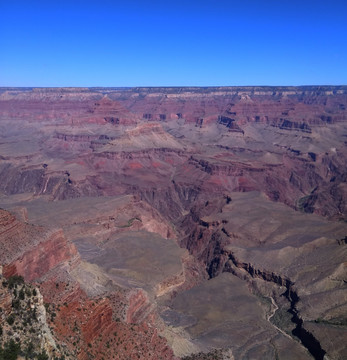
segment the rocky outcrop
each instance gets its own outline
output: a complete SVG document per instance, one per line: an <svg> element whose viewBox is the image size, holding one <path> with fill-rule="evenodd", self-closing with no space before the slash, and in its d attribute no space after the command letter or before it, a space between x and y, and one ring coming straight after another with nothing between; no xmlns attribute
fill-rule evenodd
<svg viewBox="0 0 347 360"><path fill-rule="evenodd" d="M126 322L130 324L133 323L140 323L149 318L153 313L153 305L150 301L145 291L140 289L134 291L129 294L128 305L126 313Z"/></svg>
<svg viewBox="0 0 347 360"><path fill-rule="evenodd" d="M278 123L273 124L273 126L276 126L283 130L294 130L310 133L312 132L310 126L303 122L301 123L291 121L286 119L280 118L278 122Z"/></svg>
<svg viewBox="0 0 347 360"><path fill-rule="evenodd" d="M1 319L1 323L4 323L7 318L11 313L12 309L12 297L10 292L4 285L5 285L5 281L4 284L1 284L0 287L1 291L0 292L0 305L2 310Z"/></svg>
<svg viewBox="0 0 347 360"><path fill-rule="evenodd" d="M122 96L122 102L133 111L142 115L145 120L150 121L154 119L160 120L160 114L165 115L165 121L173 120L182 118L189 122L195 123L199 119L199 124L212 117L215 122L219 122L231 130L242 132L242 124L249 122L255 122L269 124L286 130L310 132L310 125L323 126L328 123L332 123L346 120L346 115L344 111L346 104L346 87L295 87L289 88L281 87L223 87L215 88L154 88L130 89L120 95L116 91L108 96L118 99ZM153 115L153 104L157 105L155 113L159 115Z"/></svg>
<svg viewBox="0 0 347 360"><path fill-rule="evenodd" d="M15 275L22 275L26 281L31 281L35 279L39 279L53 268L63 262L70 261L77 256L77 251L74 245L68 243L62 231L60 230L53 232L44 235L44 240L31 249L26 251L22 256L8 264L4 265L3 270L4 276L9 277Z"/></svg>
<svg viewBox="0 0 347 360"><path fill-rule="evenodd" d="M1 263L5 264L2 268L4 276L10 279L14 276L21 275L28 281L36 280L39 284L39 289L35 290L39 295L39 290L43 295L37 303L38 307L36 311L39 322L37 328L43 335L40 347L50 354L58 355L63 354L66 359L75 359L86 360L92 357L96 359L109 358L127 359L139 356L154 360L165 359L175 360L172 350L167 346L166 340L159 335L154 321L156 317L153 304L143 290L131 292L128 297L122 291L114 292L107 297L89 298L76 280L71 276L73 267L78 266L79 260L76 249L73 245L68 243L61 230L49 231L19 222L13 215L6 211L0 210L0 237L3 248ZM7 291L0 291L0 301L4 317L12 313L13 299ZM18 236L29 241L26 243L10 243ZM123 306L128 303L126 314Z"/></svg>
<svg viewBox="0 0 347 360"><path fill-rule="evenodd" d="M182 260L183 270L179 273L166 279L157 285L156 294L157 297L174 298L177 294L189 289L195 286L201 282L207 279L207 275L205 269L192 255L186 254Z"/></svg>
<svg viewBox="0 0 347 360"><path fill-rule="evenodd" d="M5 358L11 358L15 355L10 352L10 348L18 354L20 353L28 357L49 356L50 358L62 356L69 358L69 353L59 350L55 339L48 325L46 308L44 305L43 298L38 288L24 282L23 277L19 276L14 276L7 279L1 276L0 291L0 304L2 311L0 319L1 331L1 338L0 343L2 350L5 348L2 354ZM12 343L12 346L7 346Z"/></svg>
<svg viewBox="0 0 347 360"><path fill-rule="evenodd" d="M0 108L6 115L2 116L3 127L11 139L13 132L24 132L26 138L30 138L30 156L23 150L16 154L21 147L8 149L0 163L0 190L7 194L31 193L49 195L58 200L84 196L117 195L124 193L142 193L147 201L152 188L158 188L161 193L170 195L171 200L178 195L184 202L180 190L200 187L199 194L220 193L227 191L265 191L270 198L306 212L313 212L336 218L343 218L346 211L346 199L344 185L346 162L342 133L338 139L331 134L346 121L347 96L345 87L258 87L226 88L194 88L92 89L28 89L21 91L17 89L3 89L0 100ZM175 209L187 206L175 202L172 219L180 214ZM153 202L160 212L165 207L158 199ZM6 119L14 117L19 121L9 123ZM179 193L172 195L172 183ZM64 161L54 163L49 159L60 159ZM158 117L160 124L151 122ZM59 119L59 123L54 124L54 119ZM10 145L6 141L5 150Z"/></svg>
<svg viewBox="0 0 347 360"><path fill-rule="evenodd" d="M69 141L84 142L91 142L99 140L100 141L111 141L115 139L114 137L110 137L107 135L101 135L81 134L70 134L56 132L56 138L62 140L69 142Z"/></svg>
<svg viewBox="0 0 347 360"><path fill-rule="evenodd" d="M45 235L44 229L40 227L35 227L17 220L15 216L7 211L0 209L0 226L1 248L0 256L2 265L9 264L21 256L27 251L38 244Z"/></svg>
<svg viewBox="0 0 347 360"><path fill-rule="evenodd" d="M61 343L65 343L67 347L75 359L85 360L91 357L96 359L109 358L116 358L124 360L140 356L153 360L166 359L171 360L175 359L172 352L167 346L165 340L160 337L156 329L144 323L135 325L134 323L129 324L124 322L118 317L119 307L121 303L113 297L108 298L88 299L83 294L80 298L70 302L58 303L58 308L55 302L49 306L55 306L55 311L56 315L51 323L55 334ZM121 298L123 302L126 299Z"/></svg>
<svg viewBox="0 0 347 360"><path fill-rule="evenodd" d="M77 251L73 244L67 242L62 230L47 231L42 228L19 222L15 216L4 210L0 210L0 228L1 248L0 261L3 267L3 276L8 277L15 275L21 275L28 281L38 279L58 265L64 262L70 261L77 257Z"/></svg>
<svg viewBox="0 0 347 360"><path fill-rule="evenodd" d="M14 166L9 163L2 163L0 166L0 188L4 193L11 194L30 192L39 192L43 186L44 180L44 176L45 170L41 167L32 167L34 168L27 167L19 168Z"/></svg>

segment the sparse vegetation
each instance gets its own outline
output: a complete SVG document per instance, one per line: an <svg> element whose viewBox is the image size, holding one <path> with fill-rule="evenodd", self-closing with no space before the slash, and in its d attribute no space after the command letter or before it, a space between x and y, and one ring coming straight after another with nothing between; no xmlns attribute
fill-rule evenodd
<svg viewBox="0 0 347 360"><path fill-rule="evenodd" d="M13 314L11 314L6 320L8 324L12 326L14 323L15 319L15 315Z"/></svg>
<svg viewBox="0 0 347 360"><path fill-rule="evenodd" d="M7 315L6 320L0 327L0 360L6 360L17 359L19 355L23 356L25 359L48 360L49 356L41 347L42 340L42 335L46 330L42 331L42 323L38 321L38 307L41 304L37 296L38 292L32 285L25 283L23 277L19 276L13 276L6 280L2 280L2 287L1 291L11 296L12 300L10 309L5 310ZM46 309L52 320L56 316L55 312L51 310L49 305L45 304ZM62 360L63 358L56 357L57 360ZM52 309L56 309L53 305Z"/></svg>
<svg viewBox="0 0 347 360"><path fill-rule="evenodd" d="M193 354L188 356L182 357L182 360L224 360L230 358L225 352L225 350L220 349L216 349L212 351L207 353L200 352L195 354Z"/></svg>
<svg viewBox="0 0 347 360"><path fill-rule="evenodd" d="M20 285L24 284L24 280L23 276L15 275L9 278L7 282L10 289L16 288L18 286L16 285Z"/></svg>
<svg viewBox="0 0 347 360"><path fill-rule="evenodd" d="M141 219L137 217L132 217L134 218L129 219L127 224L123 225L119 225L116 227L120 228L124 228L131 227L133 224L135 220L142 222L142 220Z"/></svg>
<svg viewBox="0 0 347 360"><path fill-rule="evenodd" d="M315 323L331 325L343 326L347 326L347 318L338 318L326 320L326 319L319 318L315 320Z"/></svg>
<svg viewBox="0 0 347 360"><path fill-rule="evenodd" d="M42 352L37 355L37 360L49 360L49 357L47 353L45 353L47 352L43 350Z"/></svg>
<svg viewBox="0 0 347 360"><path fill-rule="evenodd" d="M17 360L21 350L21 347L20 342L15 342L15 340L13 339L11 339L5 343L3 349L1 346L0 349L0 360Z"/></svg>

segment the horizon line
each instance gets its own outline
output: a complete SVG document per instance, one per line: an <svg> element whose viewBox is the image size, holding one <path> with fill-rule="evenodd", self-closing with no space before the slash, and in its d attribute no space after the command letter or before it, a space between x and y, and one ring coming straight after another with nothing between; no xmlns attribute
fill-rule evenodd
<svg viewBox="0 0 347 360"><path fill-rule="evenodd" d="M0 89L149 89L168 88L179 89L186 88L203 89L226 88L328 88L347 88L347 84L343 84L335 85L326 84L314 85L307 84L305 85L208 85L204 86L194 85L185 85L181 86L177 85L153 86L155 85L143 86L0 86Z"/></svg>

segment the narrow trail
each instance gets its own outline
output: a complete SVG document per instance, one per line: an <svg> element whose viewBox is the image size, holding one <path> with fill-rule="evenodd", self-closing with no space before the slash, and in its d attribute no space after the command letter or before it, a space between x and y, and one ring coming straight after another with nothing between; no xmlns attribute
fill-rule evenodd
<svg viewBox="0 0 347 360"><path fill-rule="evenodd" d="M274 315L278 309L278 307L276 303L272 297L270 297L272 304L274 307L273 311L268 315L267 319L271 324L274 327L281 333L288 338L292 340L294 339L289 335L274 324L270 321L271 319Z"/></svg>
<svg viewBox="0 0 347 360"><path fill-rule="evenodd" d="M51 178L48 176L45 182L44 188L42 192L44 194L46 192L49 179Z"/></svg>

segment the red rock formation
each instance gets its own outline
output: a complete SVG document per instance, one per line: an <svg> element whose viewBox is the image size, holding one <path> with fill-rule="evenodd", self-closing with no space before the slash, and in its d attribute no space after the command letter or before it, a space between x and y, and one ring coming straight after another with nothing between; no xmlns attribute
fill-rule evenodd
<svg viewBox="0 0 347 360"><path fill-rule="evenodd" d="M75 359L86 360L91 356L95 359L117 358L118 359L141 358L157 360L162 359L175 360L172 350L168 347L165 339L160 337L154 325L154 317L152 305L142 289L129 295L129 303L126 317L127 323L121 322L122 312L122 304L127 302L127 298L123 295L115 293L112 296L113 302L110 297L92 299L88 297L77 282L69 274L71 263L74 267L78 258L76 249L72 244L68 243L61 230L47 232L42 228L20 223L13 215L6 211L0 209L0 238L3 249L2 263L4 276L22 275L28 281L35 280L39 282L40 290L44 297L44 301L48 304L48 317L54 336L63 347L64 351ZM10 312L12 304L12 299L9 293L0 292L0 302L4 316ZM27 244L15 243L10 243L16 236L30 240ZM32 239L30 235L41 235L40 239ZM65 267L60 269L63 263Z"/></svg>
<svg viewBox="0 0 347 360"><path fill-rule="evenodd" d="M73 257L77 256L77 251L74 245L68 243L62 231L60 230L50 233L48 236L46 233L46 240L44 240L31 249L26 251L22 256L9 264L4 265L3 270L4 277L9 277L15 275L22 275L26 281L31 281L40 278L56 266L63 262L71 260Z"/></svg>
<svg viewBox="0 0 347 360"><path fill-rule="evenodd" d="M15 216L6 211L0 209L0 233L1 243L0 262L3 264L8 264L14 261L28 250L37 245L46 234L43 228L31 226L31 225L19 222Z"/></svg>
<svg viewBox="0 0 347 360"><path fill-rule="evenodd" d="M345 87L309 87L287 88L247 87L243 88L198 88L108 89L64 89L4 90L0 96L0 114L2 118L15 117L30 119L32 126L40 122L40 139L48 158L44 168L40 165L28 167L23 163L0 162L0 190L7 194L30 192L37 194L48 194L59 200L82 196L116 195L124 193L138 193L141 186L141 196L150 201L149 193L155 188L170 195L169 201L171 209L180 209L183 199L176 200L177 194L173 194L168 178L175 182L176 187L191 187L200 184L203 189L200 193L231 191L265 191L272 200L283 202L291 206L337 218L345 216L346 196L342 184L346 175L343 170L346 166L345 150L342 138L335 143L332 137L324 144L322 140L341 123L346 121L347 96ZM69 176L47 164L52 157L69 159L68 167L78 169ZM195 149L194 131L184 131L192 123L205 130L199 135L207 137L202 140L203 149ZM50 119L59 119L59 125L53 125L51 120L43 126L37 116L39 111ZM150 203L171 218L170 211L153 198ZM254 136L254 131L270 135L265 138ZM164 127L147 123L154 120L162 122ZM233 147L229 146L233 140L243 144ZM93 122L105 125L93 127ZM19 126L15 121L10 126ZM25 163L32 157L26 156ZM219 131L212 130L216 125Z"/></svg>
<svg viewBox="0 0 347 360"><path fill-rule="evenodd" d="M22 275L28 281L38 279L60 263L68 261L77 256L77 251L74 245L67 242L62 230L50 231L46 231L42 228L19 222L13 215L6 211L0 209L0 231L1 247L0 262L3 266L3 273L5 277L16 275Z"/></svg>
<svg viewBox="0 0 347 360"><path fill-rule="evenodd" d="M173 355L172 350L168 348L164 339L160 337L155 328L144 323L136 324L130 324L122 322L116 315L117 309L120 305L119 301L114 303L108 298L88 299L82 291L77 299L67 302L54 302L56 315L51 323L53 330L59 341L66 344L72 354L73 353L76 359L85 360L91 357L98 360L109 358L126 359L140 358L157 360L162 359L176 359Z"/></svg>
<svg viewBox="0 0 347 360"><path fill-rule="evenodd" d="M128 305L126 313L126 322L130 324L133 323L138 323L142 322L147 319L151 316L153 312L153 308L148 296L142 289L137 289L139 290L134 291L129 294Z"/></svg>

